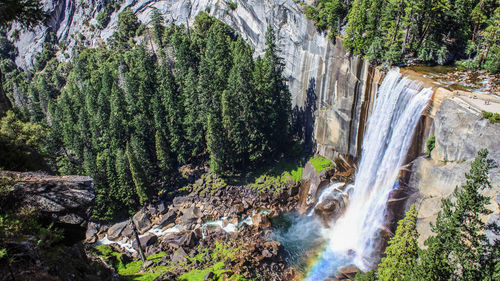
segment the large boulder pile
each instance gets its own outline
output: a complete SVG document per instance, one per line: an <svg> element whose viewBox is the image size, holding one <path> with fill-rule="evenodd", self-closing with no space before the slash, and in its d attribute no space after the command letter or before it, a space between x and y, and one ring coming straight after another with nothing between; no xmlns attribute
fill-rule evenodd
<svg viewBox="0 0 500 281"><path fill-rule="evenodd" d="M184 193L167 202L156 203L142 208L131 219L110 225L100 225L94 222L89 224L87 231L87 243L98 242L107 244L130 260L139 258L139 245L132 229L134 225L139 235L139 242L146 256L162 253L164 257L158 261L145 263L143 271L166 265L176 265L176 271L166 273L157 280L173 280L188 271L208 267L214 264L212 253L220 251L220 247L227 247L228 251L235 252L228 257L221 257L228 272L244 275L248 278L254 278L259 274L269 280L285 280L282 274L293 275L284 259L282 246L277 242L268 241L272 225L270 217L283 212L290 212L296 207L298 196L290 196L292 189L298 187L297 182L281 188L279 193L261 193L251 186L232 186L222 185L215 188L208 176L184 189ZM192 258L201 254L205 258L199 259Z"/></svg>

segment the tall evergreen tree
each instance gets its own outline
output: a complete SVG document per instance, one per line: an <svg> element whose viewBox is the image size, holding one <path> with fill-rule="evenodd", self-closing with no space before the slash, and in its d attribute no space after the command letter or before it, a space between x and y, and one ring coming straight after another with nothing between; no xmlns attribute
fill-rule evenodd
<svg viewBox="0 0 500 281"><path fill-rule="evenodd" d="M233 168L239 165L244 165L248 162L249 138L249 125L252 120L251 110L255 110L255 98L253 95L254 91L252 83L252 73L253 69L252 58L252 50L240 36L237 40L233 45L233 66L229 74L227 89L223 91L222 100L222 113L223 125L227 135L227 139L229 143L228 152L228 164Z"/></svg>
<svg viewBox="0 0 500 281"><path fill-rule="evenodd" d="M197 86L198 82L198 78L193 68L189 68L188 73L184 80L182 90L185 112L184 126L186 134L186 138L188 141L188 151L191 151L191 156L195 156L200 154L205 151L206 146L205 144L204 123L205 119L202 111L207 108L202 106Z"/></svg>
<svg viewBox="0 0 500 281"><path fill-rule="evenodd" d="M419 235L416 229L417 213L415 205L412 205L406 214L405 218L399 221L395 236L391 238L385 251L385 256L381 261L378 268L378 280L384 281L401 280L407 280L411 273L415 268L418 256L418 247L417 240Z"/></svg>
<svg viewBox="0 0 500 281"><path fill-rule="evenodd" d="M183 126L184 114L184 106L182 96L179 92L177 84L175 83L175 79L172 72L166 62L163 62L160 68L160 76L159 80L158 94L162 97L164 106L166 111L166 124L168 127L170 149L177 157L177 161L182 164L186 161L188 152L186 150L185 134Z"/></svg>
<svg viewBox="0 0 500 281"><path fill-rule="evenodd" d="M226 158L226 136L224 133L222 121L222 108L221 99L223 90L226 88L227 80L227 75L231 68L231 61L229 44L231 32L227 26L219 22L215 22L210 28L207 40L206 51L200 62L199 92L202 105L202 109L206 109L206 137L207 149L210 155L210 166L213 171L220 174L224 169Z"/></svg>

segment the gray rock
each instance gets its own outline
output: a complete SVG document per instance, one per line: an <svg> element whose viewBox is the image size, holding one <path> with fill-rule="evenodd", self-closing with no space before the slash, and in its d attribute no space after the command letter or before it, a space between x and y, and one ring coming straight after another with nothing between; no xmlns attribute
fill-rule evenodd
<svg viewBox="0 0 500 281"><path fill-rule="evenodd" d="M108 239L113 241L118 240L121 236L122 232L127 226L130 222L131 221L127 220L113 225L108 229L107 234Z"/></svg>
<svg viewBox="0 0 500 281"><path fill-rule="evenodd" d="M416 201L418 208L418 216L417 229L420 233L419 242L421 246L427 237L432 234L429 223L434 222L441 207L441 199L450 197L455 187L465 183L465 173L469 172L471 163L480 149L487 148L490 153L488 157L500 164L500 131L497 124L492 124L487 120L483 118L476 112L463 105L457 98L446 98L441 104L437 110L433 123L436 140L435 148L432 152L432 159L427 159L423 157L417 158L412 164L412 170L409 178L408 186L418 189L418 194L413 195L410 204ZM493 188L481 191L483 194L492 199L486 207L498 215L498 190L500 190L500 171L496 168L489 171L489 175ZM487 221L489 217L482 217L483 222Z"/></svg>
<svg viewBox="0 0 500 281"><path fill-rule="evenodd" d="M91 244L96 242L97 238L97 234L99 231L99 227L96 223L92 222L91 222L87 224L87 228L85 236L85 240L86 242Z"/></svg>
<svg viewBox="0 0 500 281"><path fill-rule="evenodd" d="M500 242L500 214L495 214L490 217L485 228L485 234L489 241L490 245L498 245Z"/></svg>
<svg viewBox="0 0 500 281"><path fill-rule="evenodd" d="M89 177L75 176L65 176L61 177L30 173L7 172L0 172L0 178L16 178L16 182L8 196L11 196L13 201L20 205L33 208L44 218L54 222L64 228L84 228L80 233L85 233L88 220L90 217L94 196L93 180Z"/></svg>
<svg viewBox="0 0 500 281"><path fill-rule="evenodd" d="M199 208L195 207L190 207L192 208L189 208L182 210L183 215L181 217L182 223L185 224L195 223L198 219L202 217L202 214Z"/></svg>
<svg viewBox="0 0 500 281"><path fill-rule="evenodd" d="M316 170L313 165L309 162L307 162L303 170L302 179L299 191L299 201L298 210L300 214L305 214L309 208L311 208L315 203L322 189L329 184L329 180L322 180L319 176Z"/></svg>
<svg viewBox="0 0 500 281"><path fill-rule="evenodd" d="M436 141L434 150L432 152L432 158L437 160L448 161L460 161L472 159L476 157L479 150L485 148L489 150L489 157L500 164L500 125L490 123L487 119L483 118L476 113L465 107L453 99L446 99L441 104L434 120Z"/></svg>
<svg viewBox="0 0 500 281"><path fill-rule="evenodd" d="M174 223L176 218L176 214L173 210L169 210L166 214L162 215L160 221L159 220L159 225L160 227L164 227L172 223Z"/></svg>
<svg viewBox="0 0 500 281"><path fill-rule="evenodd" d="M144 233L151 228L150 214L149 212L145 210L141 210L134 215L132 219L134 222L138 232L141 234Z"/></svg>
<svg viewBox="0 0 500 281"><path fill-rule="evenodd" d="M175 265L177 265L182 264L187 262L187 254L181 246L180 248L175 251L171 256L171 262Z"/></svg>
<svg viewBox="0 0 500 281"><path fill-rule="evenodd" d="M157 205L157 209L160 214L163 214L168 211L168 206L165 206L167 205L163 202L161 202L161 203Z"/></svg>
<svg viewBox="0 0 500 281"><path fill-rule="evenodd" d="M158 241L158 237L155 235L151 233L147 233L147 234L139 238L141 245L143 248L144 249L149 246L153 245ZM136 250L138 250L138 247L137 240L134 240L132 244L132 247Z"/></svg>

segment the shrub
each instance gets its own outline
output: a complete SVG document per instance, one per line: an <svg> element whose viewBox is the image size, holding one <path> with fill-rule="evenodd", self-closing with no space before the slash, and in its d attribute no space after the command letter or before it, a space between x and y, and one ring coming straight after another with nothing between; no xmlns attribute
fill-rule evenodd
<svg viewBox="0 0 500 281"><path fill-rule="evenodd" d="M107 9L105 9L105 10L99 13L96 19L98 23L97 27L100 29L101 29L105 28L108 24L110 19L110 16Z"/></svg>
<svg viewBox="0 0 500 281"><path fill-rule="evenodd" d="M500 123L500 115L499 113L495 113L489 112L483 110L482 113L482 117L488 119L492 124L496 123Z"/></svg>
<svg viewBox="0 0 500 281"><path fill-rule="evenodd" d="M237 6L237 3L235 2L230 2L229 1L228 6L231 10L236 10Z"/></svg>
<svg viewBox="0 0 500 281"><path fill-rule="evenodd" d="M426 149L425 154L429 157L431 157L431 153L432 151L435 147L435 136L430 136L426 141Z"/></svg>

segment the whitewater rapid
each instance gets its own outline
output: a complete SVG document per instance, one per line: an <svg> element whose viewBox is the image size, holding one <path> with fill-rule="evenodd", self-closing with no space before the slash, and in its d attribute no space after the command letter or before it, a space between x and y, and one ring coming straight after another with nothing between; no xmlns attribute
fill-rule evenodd
<svg viewBox="0 0 500 281"><path fill-rule="evenodd" d="M363 142L361 160L355 176L353 191L349 198L348 204L344 214L330 227L322 230L322 234L327 243L326 248L308 274L307 279L311 281L323 280L335 273L338 268L343 265L352 264L365 271L371 268L378 259L376 251L380 243L379 235L385 223L386 206L388 198L395 185L401 167L404 163L414 130L433 92L430 88L421 89L421 85L402 76L398 69L392 69L387 75L380 86L373 111L368 120L366 132Z"/></svg>

